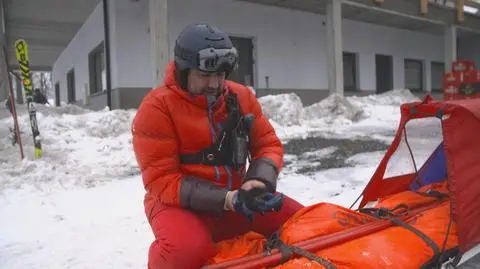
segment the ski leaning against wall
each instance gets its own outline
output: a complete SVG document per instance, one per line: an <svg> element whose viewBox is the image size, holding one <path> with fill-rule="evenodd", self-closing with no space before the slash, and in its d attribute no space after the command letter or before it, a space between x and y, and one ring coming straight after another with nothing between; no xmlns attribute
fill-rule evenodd
<svg viewBox="0 0 480 269"><path fill-rule="evenodd" d="M36 115L36 109L34 100L33 87L31 77L29 59L28 50L28 46L25 40L20 39L15 42L15 48L16 56L22 76L22 82L28 109L30 123L32 131L33 136L34 148L34 152L35 158L40 158L43 153L41 143L40 133L38 127Z"/></svg>

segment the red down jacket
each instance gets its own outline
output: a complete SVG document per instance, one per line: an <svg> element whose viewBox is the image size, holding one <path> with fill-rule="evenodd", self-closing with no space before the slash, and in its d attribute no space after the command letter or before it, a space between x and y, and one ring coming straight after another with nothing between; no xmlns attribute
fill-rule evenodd
<svg viewBox="0 0 480 269"><path fill-rule="evenodd" d="M210 146L213 142L227 116L225 97L230 91L236 94L242 115L253 113L255 117L252 129L250 151L252 158L249 170L254 166L255 162L266 161L252 173L252 177L270 174L270 170L266 169L264 163L269 163L275 172L269 180L276 186L276 177L283 166L283 147L273 128L266 117L262 113L261 106L252 91L245 86L226 80L226 90L209 112L206 98L202 96L194 97L180 87L175 78L175 66L172 61L167 68L164 85L156 88L145 97L139 108L132 124L133 148L142 174L144 186L146 190L145 202L146 210L150 211L155 201L172 206L182 206L183 201L191 199L180 197L189 195L188 191L182 190L182 184L191 178L220 187L227 187L230 179L233 189L238 188L244 179L242 171L239 173L227 166L218 167L201 164L180 164L179 159L179 154L194 153ZM209 202L197 199L196 204L205 204ZM212 196L206 192L205 196Z"/></svg>

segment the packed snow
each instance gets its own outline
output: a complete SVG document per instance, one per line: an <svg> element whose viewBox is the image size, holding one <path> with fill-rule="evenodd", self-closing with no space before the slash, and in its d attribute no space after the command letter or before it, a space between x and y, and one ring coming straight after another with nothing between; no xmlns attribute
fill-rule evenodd
<svg viewBox="0 0 480 269"><path fill-rule="evenodd" d="M306 107L302 104L300 98L292 93L258 98L265 108L265 113L271 120L279 136L283 139L300 138L315 135L321 135L326 137L347 138L353 138L366 135L380 139L383 138L389 139L393 134L397 127L400 116L399 106L403 103L415 101L419 101L419 98L406 89L396 89L379 95L369 95L362 97L353 96L351 97L343 97L336 95L332 95L317 103Z"/></svg>
<svg viewBox="0 0 480 269"><path fill-rule="evenodd" d="M18 106L20 127L25 159L21 161L18 146L12 146L8 138L11 116L0 120L0 268L14 269L19 268L146 268L148 249L153 237L143 211L143 185L132 149L130 129L135 110L91 111L70 105L57 108L39 105L37 115L45 155L39 160L33 160L33 146L28 118L24 108ZM333 96L311 106L304 107L299 98L293 94L270 96L259 98L264 110L284 143L291 139L319 135L326 137L349 138L371 137L391 142L400 118L399 104L419 100L407 90L395 90L381 95L361 97L347 97ZM300 156L286 155L284 159L292 161L290 165L284 168L279 180L279 190L307 205L322 201L334 203L349 207L363 189L375 170L384 152L367 152L350 157L347 161L351 166L318 171L312 174L298 174L295 169ZM303 154L328 156L334 152L335 147L314 149Z"/></svg>
<svg viewBox="0 0 480 269"><path fill-rule="evenodd" d="M273 95L269 95L259 98L259 101L262 106L264 112L271 120L276 122L284 126L291 126L300 125L302 116L303 109L303 105L301 100L299 96L294 93L288 93L290 94Z"/></svg>

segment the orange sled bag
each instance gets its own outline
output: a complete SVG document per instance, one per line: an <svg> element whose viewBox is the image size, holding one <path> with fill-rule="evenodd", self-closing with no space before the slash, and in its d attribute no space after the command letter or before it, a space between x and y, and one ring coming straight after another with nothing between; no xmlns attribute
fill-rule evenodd
<svg viewBox="0 0 480 269"><path fill-rule="evenodd" d="M450 223L449 202L444 202L441 206L437 203L448 199L448 192L446 184L436 183L423 187L417 191L404 191L379 200L371 211L365 210L365 212L375 212L376 209L383 208L394 215L427 205L433 209L422 213L406 221L411 228L396 224L391 228L327 248L316 253L321 257L331 260L337 268L414 268L418 264L433 259L439 250L434 245L441 246L448 230L447 250L457 244L455 223ZM280 240L286 245L290 245L358 227L379 220L377 216L360 212L329 203L320 203L303 208L292 216L281 228L278 235ZM232 239L223 241L218 244L218 254L210 260L209 265L220 264L227 261L260 253L264 253L267 239L262 235L252 232ZM324 268L319 264L305 258L297 258L286 263L276 268L304 268L298 266L314 266L308 268ZM426 235L422 236L430 240L427 244L418 233L419 232ZM406 262L399 265L392 262L400 260ZM452 224L449 230L447 225ZM394 211L400 208L400 212ZM362 261L368 263L363 265Z"/></svg>
<svg viewBox="0 0 480 269"><path fill-rule="evenodd" d="M457 235L455 223L451 221L450 214L450 203L446 202L439 206L424 212L398 225L373 234L349 241L333 247L318 251L314 254L328 261L333 267L327 267L306 258L296 258L274 268L277 269L310 268L334 268L343 269L366 268L389 268L416 269L421 268L427 264L433 264L442 251L443 245L445 241L445 248L443 251L453 250L457 245Z"/></svg>

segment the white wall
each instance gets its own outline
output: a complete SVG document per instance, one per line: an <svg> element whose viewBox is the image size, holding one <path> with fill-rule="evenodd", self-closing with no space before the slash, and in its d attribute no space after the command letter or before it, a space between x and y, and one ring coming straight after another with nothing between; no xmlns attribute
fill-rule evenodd
<svg viewBox="0 0 480 269"><path fill-rule="evenodd" d="M127 87L151 87L153 82L151 67L151 50L149 28L149 0L142 0L135 2L128 0L116 0L110 2L113 10L110 15L111 21L111 39L110 43L111 49L112 81L112 88Z"/></svg>
<svg viewBox="0 0 480 269"><path fill-rule="evenodd" d="M111 70L112 88L127 87L151 87L152 79L149 69L151 65L150 52L150 42L148 12L148 0L141 0L137 2L126 0L109 1L110 40L111 56ZM103 11L103 5L100 3L86 21L54 64L53 69L53 83L60 82L61 98L63 102L67 102L67 90L66 75L70 68L75 67L76 97L78 103L84 98L84 84L89 82L88 55L98 44L104 40Z"/></svg>
<svg viewBox="0 0 480 269"><path fill-rule="evenodd" d="M200 21L212 23L232 34L251 36L256 37L257 59L257 77L259 82L256 86L260 88L265 87L265 76L270 76L270 87L274 88L299 89L328 89L326 49L326 30L323 24L325 17L320 15L230 0L204 0L200 1L178 0L169 0L170 40L173 49L174 40L183 27L190 23ZM431 60L443 61L443 36L431 36L420 33L352 21L343 20L343 36L344 50L358 53L359 63L359 77L360 88L368 90L375 89L376 85L375 72L375 52L394 56L394 87L399 88L404 87L404 58L410 58L426 60L425 64L429 65ZM213 6L216 8L204 8Z"/></svg>
<svg viewBox="0 0 480 269"><path fill-rule="evenodd" d="M67 102L67 84L66 75L69 70L74 67L75 77L76 100L80 102L84 99L84 85L89 83L88 70L88 55L92 49L93 49L104 40L102 5L98 5L71 41L65 50L61 54L53 66L52 71L52 81L54 85L58 82L60 83L60 97L62 102Z"/></svg>
<svg viewBox="0 0 480 269"><path fill-rule="evenodd" d="M393 55L394 88L404 88L404 58L423 60L425 66L429 68L431 61L438 61L443 62L444 52L444 40L443 36L436 36L410 31L354 21L350 21L344 20L343 27L343 50L358 53L359 61L359 65L360 89L376 89L375 60L375 54Z"/></svg>
<svg viewBox="0 0 480 269"><path fill-rule="evenodd" d="M308 89L328 87L327 79L325 41L325 29L322 25L323 17L313 14L231 0L204 0L200 1L178 0L169 0L169 23L172 58L175 39L183 27L194 22L204 22L211 23L232 35L251 36L255 37L257 71L254 75L258 83L256 87L265 88L265 76L269 76L269 87L274 88L304 88Z"/></svg>

